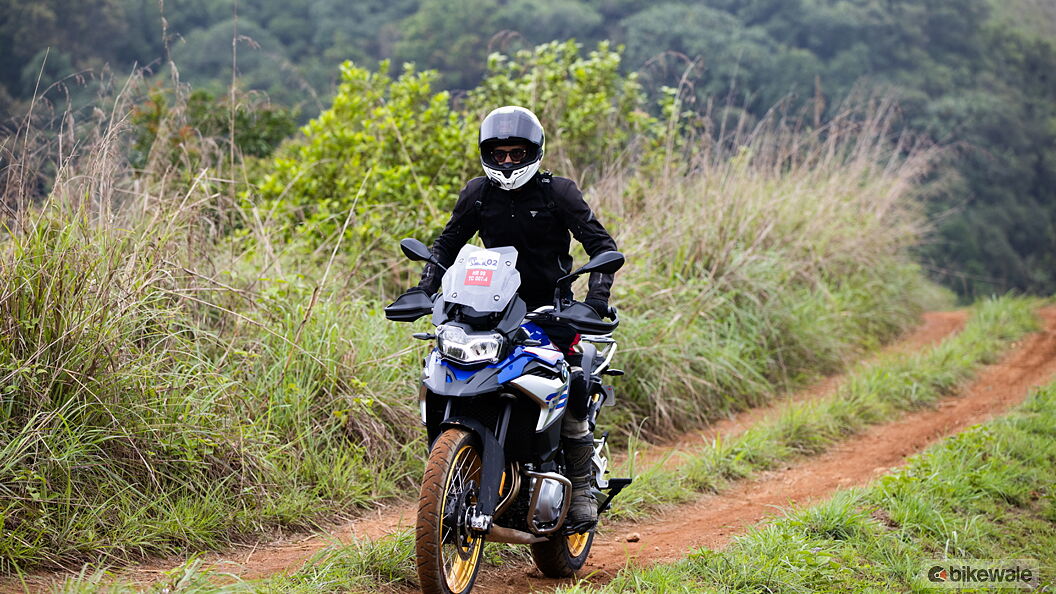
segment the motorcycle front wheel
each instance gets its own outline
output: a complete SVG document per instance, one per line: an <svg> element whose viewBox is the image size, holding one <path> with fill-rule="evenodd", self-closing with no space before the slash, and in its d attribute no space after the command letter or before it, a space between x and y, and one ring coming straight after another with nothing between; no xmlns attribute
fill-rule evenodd
<svg viewBox="0 0 1056 594"><path fill-rule="evenodd" d="M418 574L421 588L427 594L465 594L471 589L480 566L484 539L471 532L466 524L467 510L478 501L482 464L481 449L474 434L458 429L448 429L437 438L430 452L422 485L416 527L416 550Z"/></svg>
<svg viewBox="0 0 1056 594"><path fill-rule="evenodd" d="M564 578L573 577L583 566L589 554L595 533L595 528L586 532L577 534L552 536L549 540L531 545L533 559L538 569L545 575L552 578Z"/></svg>

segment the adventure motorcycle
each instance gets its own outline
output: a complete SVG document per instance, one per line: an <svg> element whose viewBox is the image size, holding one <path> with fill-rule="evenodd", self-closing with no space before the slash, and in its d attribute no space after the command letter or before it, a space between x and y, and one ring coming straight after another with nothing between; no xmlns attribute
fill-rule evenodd
<svg viewBox="0 0 1056 594"><path fill-rule="evenodd" d="M579 531L564 524L573 494L560 446L562 421L570 390L570 365L563 353L553 346L539 324L565 324L581 334L582 367L588 383L588 423L593 431L601 406L614 404L613 387L601 383L602 376L619 376L624 372L609 367L617 346L610 334L619 324L618 312L610 308L610 322L581 314L568 297L573 279L588 272L614 273L625 261L620 252L604 252L556 284L555 305L530 312L516 292L520 284L516 249L509 247L485 249L466 245L443 276L441 294L431 298L423 292L409 292L384 310L389 320L411 322L431 313L436 333L416 333L414 338L437 342L424 361L419 399L422 420L427 429L430 450L422 485L416 527L416 555L421 588L426 593L463 594L470 591L479 569L485 541L531 545L535 565L548 577L570 577L585 564L594 537L595 527ZM631 479L607 478L606 433L594 441L592 480L601 514ZM404 238L400 246L409 259L440 265L421 241Z"/></svg>

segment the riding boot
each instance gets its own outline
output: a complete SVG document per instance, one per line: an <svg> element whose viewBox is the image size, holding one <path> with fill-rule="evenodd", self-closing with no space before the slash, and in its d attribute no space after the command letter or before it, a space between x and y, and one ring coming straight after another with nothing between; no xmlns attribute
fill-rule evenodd
<svg viewBox="0 0 1056 594"><path fill-rule="evenodd" d="M566 525L580 532L587 530L596 524L598 516L597 512L598 506L592 487L591 477L593 469L592 462L594 451L594 441L591 434L576 438L563 438L562 442L564 450L568 477L573 487L570 508L567 516Z"/></svg>

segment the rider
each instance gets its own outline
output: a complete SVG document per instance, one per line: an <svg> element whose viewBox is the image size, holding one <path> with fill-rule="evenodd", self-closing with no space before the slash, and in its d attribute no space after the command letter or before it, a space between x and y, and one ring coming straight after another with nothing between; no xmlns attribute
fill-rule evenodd
<svg viewBox="0 0 1056 594"><path fill-rule="evenodd" d="M450 266L461 247L477 232L486 247L513 246L518 252L517 268L522 278L519 294L530 310L553 303L557 279L571 273L570 234L580 241L590 256L617 249L616 243L595 216L572 180L538 172L544 149L544 131L537 117L525 107L506 106L495 109L485 117L480 126L479 145L482 165L486 176L471 179L461 191L449 221L432 247L432 253L443 266ZM562 444L574 495L568 515L569 526L588 528L597 521L597 504L590 483L593 437L588 426L586 380L572 347L579 337L567 327L546 325L545 329L552 342L568 356L573 367L568 410L562 425ZM613 274L591 273L585 301L571 305L583 315L606 316ZM409 290L434 294L440 286L440 274L434 265L426 264L418 286Z"/></svg>

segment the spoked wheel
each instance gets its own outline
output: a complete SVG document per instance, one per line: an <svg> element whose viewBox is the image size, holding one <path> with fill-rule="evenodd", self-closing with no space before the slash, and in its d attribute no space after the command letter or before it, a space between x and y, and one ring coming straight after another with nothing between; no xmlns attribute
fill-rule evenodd
<svg viewBox="0 0 1056 594"><path fill-rule="evenodd" d="M467 524L468 511L477 501L481 476L482 463L481 450L473 434L459 429L448 429L438 437L432 448L427 464L420 497L416 529L416 550L419 580L423 592L430 594L464 594L470 590L479 569L484 539L472 533Z"/></svg>
<svg viewBox="0 0 1056 594"><path fill-rule="evenodd" d="M584 565L589 553L595 533L595 528L586 532L568 535L556 535L544 542L531 545L534 562L541 572L548 577L555 578L565 578L574 576Z"/></svg>

